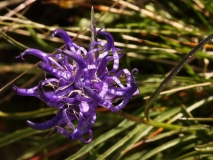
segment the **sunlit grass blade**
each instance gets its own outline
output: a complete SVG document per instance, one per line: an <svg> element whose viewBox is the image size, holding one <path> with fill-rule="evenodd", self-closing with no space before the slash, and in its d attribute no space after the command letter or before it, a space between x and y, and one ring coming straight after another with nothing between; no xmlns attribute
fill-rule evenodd
<svg viewBox="0 0 213 160"><path fill-rule="evenodd" d="M146 104L145 109L145 115L148 121L149 119L150 121L149 114L149 110L151 106L151 105L156 98L159 94L166 86L179 72L183 67L196 53L196 52L213 38L213 34L212 34L209 36L201 42L194 48L185 56L184 57L179 63L170 73L161 83L157 89L152 93Z"/></svg>
<svg viewBox="0 0 213 160"><path fill-rule="evenodd" d="M0 35L6 40L13 45L19 48L24 50L25 49L30 48L26 46L25 45L20 43L11 37L7 35L7 34L2 31L0 31Z"/></svg>
<svg viewBox="0 0 213 160"><path fill-rule="evenodd" d="M137 126L133 129L125 136L115 144L102 154L99 158L101 160L101 159L105 159L113 152L117 151L117 155L116 153L117 156L119 151L120 155L122 150L117 149L123 146L130 148L129 147L132 145L136 142L141 138L147 134L153 127L151 127L151 126L155 126L156 128L155 123L156 122L161 122L173 116L179 112L180 110L179 108L175 108L177 109L170 110L166 112L165 112L161 115L153 120L153 125L149 126L147 125L139 125ZM139 137L136 137L139 139L135 139L134 141L131 141L132 137L136 135L136 133L140 133L138 132L144 132L142 133L141 133ZM169 124L164 123L160 123L162 124L161 126L167 128ZM124 144L128 141L129 141L133 144ZM174 127L176 127L175 124L173 129L175 130L178 129ZM119 157L113 157L116 159ZM180 128L182 127L180 126L179 126ZM158 126L160 127L160 125ZM171 127L170 129L172 129Z"/></svg>
<svg viewBox="0 0 213 160"><path fill-rule="evenodd" d="M198 137L195 135L186 135L186 136L174 139L162 145L155 148L156 149L151 150L146 154L141 157L140 160L143 160L148 159L153 156L157 154L162 152L163 151L167 149L177 145L181 143L179 142L186 142L190 140L196 140ZM171 156L173 155L168 156L167 154L168 159L169 158L173 157Z"/></svg>
<svg viewBox="0 0 213 160"><path fill-rule="evenodd" d="M176 160L191 159L197 158L200 159L205 158L205 157L209 159L209 158L213 158L212 151L191 151L193 152L189 152L185 154L180 156L177 158L174 159Z"/></svg>
<svg viewBox="0 0 213 160"><path fill-rule="evenodd" d="M130 122L130 121L125 120L121 122L116 128L112 129L109 131L103 134L95 139L90 143L82 147L78 152L73 155L72 155L65 160L69 160L76 159L84 155L89 152L96 146L100 144L105 142L107 140L113 137L114 136L115 136L123 131L128 128L135 124L134 122Z"/></svg>
<svg viewBox="0 0 213 160"><path fill-rule="evenodd" d="M0 140L0 148L13 143L18 141L22 139L30 136L35 134L47 132L48 131L39 130L35 130L31 128L27 128L19 130L18 130L12 133L7 135L7 136L2 137Z"/></svg>
<svg viewBox="0 0 213 160"><path fill-rule="evenodd" d="M18 113L7 113L0 111L0 116L1 118L10 119L28 119L37 118L53 114L54 114L58 111L54 108L44 108L46 109L41 109L33 111Z"/></svg>
<svg viewBox="0 0 213 160"><path fill-rule="evenodd" d="M38 153L52 145L56 142L60 142L60 141L63 137L59 135L53 135L52 137L44 140L40 143L39 144L39 145L34 146L30 148L24 153L19 158L18 156L17 160L25 160L31 158L37 154Z"/></svg>

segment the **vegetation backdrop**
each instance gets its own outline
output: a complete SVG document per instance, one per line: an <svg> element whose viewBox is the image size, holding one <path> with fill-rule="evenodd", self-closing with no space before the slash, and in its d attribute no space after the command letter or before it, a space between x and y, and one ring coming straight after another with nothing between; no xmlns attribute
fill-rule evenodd
<svg viewBox="0 0 213 160"><path fill-rule="evenodd" d="M144 109L147 99L169 73L181 60L187 54L202 40L212 33L213 27L213 2L202 0L162 1L136 0L61 0L6 0L0 2L0 88L0 135L0 154L2 159L13 160L29 159L33 160L48 159L54 160L65 159L94 160L92 159L151 160L192 160L199 159L208 160L213 159L213 137L212 133L213 93L212 79L213 61L213 43L206 44L165 88L153 103L149 111L149 115L152 120L151 123L133 121L138 118L145 119ZM138 68L139 72L135 77L139 85L140 93L132 99L123 110L127 115L113 113L101 107L97 109L97 120L93 127L94 137L91 143L85 144L77 140L69 141L63 136L57 133L45 138L51 130L38 131L27 127L26 120L31 120L35 122L43 122L53 117L57 113L55 109L47 106L37 98L17 96L12 90L12 84L26 89L34 86L44 77L44 73L35 64L40 60L32 56L27 56L25 61L14 58L27 48L36 48L51 54L55 49L63 45L62 41L58 38L49 38L50 33L57 28L61 28L67 31L72 38L78 36L73 42L88 49L90 42L90 14L92 5L95 11L96 27L100 28L104 26L104 30L111 33L114 38L116 47L121 48L125 55L122 59L119 67L129 69ZM128 119L128 115L132 115L132 119Z"/></svg>

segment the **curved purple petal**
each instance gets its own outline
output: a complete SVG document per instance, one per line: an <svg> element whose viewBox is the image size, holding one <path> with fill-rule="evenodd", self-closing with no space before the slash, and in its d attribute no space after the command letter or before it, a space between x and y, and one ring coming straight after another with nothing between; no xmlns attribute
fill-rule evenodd
<svg viewBox="0 0 213 160"><path fill-rule="evenodd" d="M53 76L59 79L61 79L61 78L67 81L71 81L70 80L72 81L72 76L70 72L68 71L61 71L52 67L51 65L43 63L40 63L38 64L39 68L40 68L45 71L52 75Z"/></svg>
<svg viewBox="0 0 213 160"><path fill-rule="evenodd" d="M131 77L131 87L128 91L128 92L125 97L123 101L118 105L114 107L111 108L112 113L113 112L116 112L120 110L124 107L125 107L129 100L132 96L137 90L138 88L137 82L132 78L134 77Z"/></svg>
<svg viewBox="0 0 213 160"><path fill-rule="evenodd" d="M26 50L18 56L15 58L20 58L24 60L24 58L23 57L28 54L31 55L38 57L40 59L45 63L49 63L48 58L47 59L48 55L41 51L37 49L28 49Z"/></svg>
<svg viewBox="0 0 213 160"><path fill-rule="evenodd" d="M71 51L75 52L75 50L72 40L68 34L64 30L60 29L57 29L53 31L50 37L52 38L56 35L60 36L63 40L66 46L66 49L70 49Z"/></svg>
<svg viewBox="0 0 213 160"><path fill-rule="evenodd" d="M93 138L93 134L92 130L90 130L88 131L89 135L89 139L87 140L86 140L82 137L81 136L80 140L85 143L90 143L91 142Z"/></svg>
<svg viewBox="0 0 213 160"><path fill-rule="evenodd" d="M61 127L60 126L56 126L57 131L61 134L65 136L68 140L73 141L71 140L76 140L71 133L67 131Z"/></svg>
<svg viewBox="0 0 213 160"><path fill-rule="evenodd" d="M73 113L72 117L69 112L69 116L70 115L68 118L68 112L67 114L68 110L69 109L64 109L63 112L63 116L65 121L67 125L69 125L73 132L75 129L75 128L73 124L72 123L73 120L77 119L77 118Z"/></svg>
<svg viewBox="0 0 213 160"><path fill-rule="evenodd" d="M80 52L80 50L77 50L76 53L70 52L72 51L64 50L57 49L58 52L60 52L65 55L71 58L77 63L78 63L79 67L83 68L82 69L86 68L86 64L85 61L82 56L80 56L78 52Z"/></svg>
<svg viewBox="0 0 213 160"><path fill-rule="evenodd" d="M53 93L55 92L50 92L50 91L48 92L44 91L44 89L42 85L41 86L41 82L38 87L38 91L40 99L45 102L48 106L52 107L53 106L57 108L60 108L64 106L65 104L62 98L62 97L57 96Z"/></svg>
<svg viewBox="0 0 213 160"><path fill-rule="evenodd" d="M113 56L114 62L112 70L109 72L116 72L119 66L119 58L118 54L114 45L114 40L111 34L107 32L103 32L101 31L97 33L99 34L97 35L104 35L107 41L106 51L103 53L99 55L98 59L102 59L103 58L108 54L111 49L112 49Z"/></svg>
<svg viewBox="0 0 213 160"><path fill-rule="evenodd" d="M59 120L63 118L63 115L62 110L59 110L55 117L52 119L42 123L35 123L28 120L27 119L27 124L32 128L34 129L41 130L49 129L57 125L59 121Z"/></svg>
<svg viewBox="0 0 213 160"><path fill-rule="evenodd" d="M13 85L13 89L16 94L22 96L36 96L37 97L38 96L38 92L36 91L37 87L34 87L30 89L20 88L16 87L18 86Z"/></svg>

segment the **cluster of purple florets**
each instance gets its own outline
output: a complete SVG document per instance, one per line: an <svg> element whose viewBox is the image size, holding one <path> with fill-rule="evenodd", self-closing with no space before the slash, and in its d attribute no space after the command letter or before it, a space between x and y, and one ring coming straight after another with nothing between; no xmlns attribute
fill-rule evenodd
<svg viewBox="0 0 213 160"><path fill-rule="evenodd" d="M37 86L29 89L23 89L16 86L12 87L17 94L23 96L34 96L45 102L48 106L57 108L58 112L54 118L44 123L34 123L30 121L27 121L28 125L34 129L43 130L55 127L59 133L65 136L70 140L80 139L82 142L89 143L92 139L92 131L91 129L95 122L96 118L96 113L95 111L98 106L104 107L114 112L121 110L128 102L131 97L139 92L137 84L130 71L127 69L118 70L119 64L119 60L123 55L122 51L114 46L114 40L110 33L99 31L91 31L93 32L97 32L97 35L103 35L107 41L106 43L100 42L93 42L91 43L88 51L74 43L66 32L60 29L56 29L51 35L52 38L56 35L62 38L65 44L64 49L57 49L55 54L47 54L37 49L28 49L19 55L17 58L22 58L26 55L32 55L42 59L38 66L42 70L52 76L52 78L46 78L40 82ZM126 85L122 84L119 78L123 76L126 76ZM82 136L86 133L89 133L89 139L85 140ZM107 65L112 62L112 69L109 69ZM95 57L95 53L99 53L98 57ZM72 124L77 120L77 125ZM138 72L135 68L132 72Z"/></svg>

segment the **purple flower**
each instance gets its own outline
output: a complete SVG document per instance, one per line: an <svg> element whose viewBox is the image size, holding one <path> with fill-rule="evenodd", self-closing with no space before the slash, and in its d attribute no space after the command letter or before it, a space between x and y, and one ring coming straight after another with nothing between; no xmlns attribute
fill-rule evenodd
<svg viewBox="0 0 213 160"><path fill-rule="evenodd" d="M98 42L93 42L91 43L88 51L74 43L66 32L60 29L56 29L51 35L52 38L56 35L62 38L65 44L65 48L61 49L57 49L55 54L48 54L36 49L28 49L19 55L17 58L23 58L26 54L38 57L41 61L38 66L41 69L53 77L51 78L46 78L40 82L37 86L29 89L23 89L16 86L12 87L17 94L23 96L34 96L45 102L48 106L57 108L58 112L54 118L44 123L34 123L30 121L26 121L31 128L42 130L56 127L57 131L65 136L70 140L79 139L88 144L92 139L92 131L91 129L96 119L96 115L95 110L99 105L108 109L115 113L125 107L131 97L139 93L138 87L132 73L127 69L118 70L119 64L119 59L124 55L122 51L114 46L114 40L111 34L101 31L96 31L92 30L92 32L97 32L97 35L103 35L108 43ZM85 140L82 136L86 133L89 133L89 139ZM124 75L126 79L126 86L120 80ZM108 62L113 64L111 69L108 68ZM100 52L99 56L95 58L95 52ZM73 123L74 121L78 121L76 128ZM135 68L132 72L138 72Z"/></svg>

